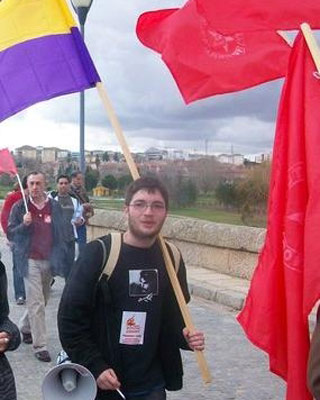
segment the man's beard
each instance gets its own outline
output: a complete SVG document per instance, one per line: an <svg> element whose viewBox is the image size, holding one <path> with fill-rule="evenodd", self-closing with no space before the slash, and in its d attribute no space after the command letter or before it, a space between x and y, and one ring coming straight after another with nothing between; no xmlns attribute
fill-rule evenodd
<svg viewBox="0 0 320 400"><path fill-rule="evenodd" d="M161 224L157 227L151 232L145 232L141 231L138 229L136 229L135 225L129 218L128 221L129 230L133 236L139 239L153 239L157 237L161 230L163 224Z"/></svg>

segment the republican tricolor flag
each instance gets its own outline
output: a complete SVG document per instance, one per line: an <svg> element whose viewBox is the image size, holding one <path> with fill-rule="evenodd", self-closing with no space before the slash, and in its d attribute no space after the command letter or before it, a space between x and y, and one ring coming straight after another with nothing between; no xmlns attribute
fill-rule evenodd
<svg viewBox="0 0 320 400"><path fill-rule="evenodd" d="M0 121L5 119L35 103L65 94L80 91L94 86L100 79L70 11L64 0L5 0L0 2Z"/></svg>

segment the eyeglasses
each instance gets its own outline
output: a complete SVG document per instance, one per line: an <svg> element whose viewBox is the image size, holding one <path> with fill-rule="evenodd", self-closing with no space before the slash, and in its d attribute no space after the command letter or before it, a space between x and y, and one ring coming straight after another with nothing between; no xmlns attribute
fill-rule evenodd
<svg viewBox="0 0 320 400"><path fill-rule="evenodd" d="M141 212L145 211L149 206L151 210L151 211L155 213L162 213L166 208L164 203L158 202L148 203L144 201L136 201L131 204L128 205L131 207L136 211Z"/></svg>

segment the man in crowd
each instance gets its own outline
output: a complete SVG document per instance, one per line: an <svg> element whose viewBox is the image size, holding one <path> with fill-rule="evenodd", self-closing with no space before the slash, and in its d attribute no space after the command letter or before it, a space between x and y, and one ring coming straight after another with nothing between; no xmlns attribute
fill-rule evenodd
<svg viewBox="0 0 320 400"><path fill-rule="evenodd" d="M28 209L27 213L23 200L18 201L13 207L9 219L7 234L9 240L15 243L17 267L25 280L27 299L27 309L20 321L20 329L24 343L33 344L35 355L38 360L46 362L51 361L50 355L47 349L47 344L45 318L45 307L48 300L52 276L58 274L63 275L65 268L65 233L61 206L55 201L48 198L45 192L45 177L43 173L35 171L29 174L27 178L27 185L29 196L27 203Z"/></svg>
<svg viewBox="0 0 320 400"><path fill-rule="evenodd" d="M83 216L85 223L81 225L77 226L77 241L79 245L79 252L83 249L87 241L87 233L86 224L89 218L93 216L94 212L85 188L84 183L84 179L83 175L80 171L76 171L71 174L70 194L76 197L79 201L83 208Z"/></svg>
<svg viewBox="0 0 320 400"><path fill-rule="evenodd" d="M182 367L180 349L204 350L204 336L201 331L189 332L184 326L183 320L169 280L160 246L157 237L166 218L168 207L168 191L157 178L145 177L137 180L128 187L125 199L125 211L128 221L128 228L121 238L120 254L113 270L101 276L105 262L104 254L110 255L106 265L112 257L112 244L110 234L88 244L79 258L66 285L61 301L58 314L58 323L60 338L63 347L73 362L86 366L96 378L99 400L120 399L116 391L121 389L127 400L165 400L166 390L179 390L182 386ZM177 276L186 300L190 299L186 279L186 270L181 256ZM139 282L144 275L147 271L148 285L139 291L132 289L132 283ZM168 246L169 254L173 255Z"/></svg>
<svg viewBox="0 0 320 400"><path fill-rule="evenodd" d="M57 184L57 191L52 191L49 195L50 198L52 198L58 202L62 208L63 218L66 225L67 256L66 261L66 270L64 276L68 279L75 257L75 241L77 237L77 230L76 228L84 224L85 221L82 215L83 208L77 198L70 194L70 179L68 175L60 174L56 180Z"/></svg>
<svg viewBox="0 0 320 400"><path fill-rule="evenodd" d="M21 305L25 304L25 300L26 298L24 280L17 267L15 259L15 250L13 242L9 241L9 245L11 249L12 253L13 271L13 282L15 299L18 305ZM7 230L10 212L14 204L18 201L22 199L22 193L18 184L16 191L15 190L11 192L6 196L1 212L1 225L3 230L5 234L7 234ZM27 177L22 178L22 188L27 196Z"/></svg>

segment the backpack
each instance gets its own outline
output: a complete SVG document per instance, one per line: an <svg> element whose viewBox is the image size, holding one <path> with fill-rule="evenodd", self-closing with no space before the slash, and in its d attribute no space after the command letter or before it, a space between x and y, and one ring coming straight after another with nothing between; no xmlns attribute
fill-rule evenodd
<svg viewBox="0 0 320 400"><path fill-rule="evenodd" d="M101 244L103 251L103 260L101 266L102 273L100 275L99 282L103 275L106 275L108 280L109 280L116 265L119 257L121 246L121 233L117 232L110 233L111 239L110 249L109 256L107 256L107 250L104 242L101 238L95 239ZM169 246L171 252L170 256L171 256L174 266L177 275L179 269L181 257L180 251L178 249L175 245L167 241L164 242Z"/></svg>

